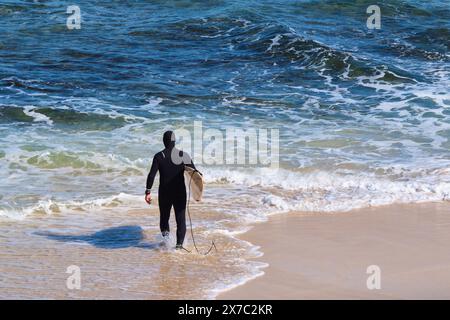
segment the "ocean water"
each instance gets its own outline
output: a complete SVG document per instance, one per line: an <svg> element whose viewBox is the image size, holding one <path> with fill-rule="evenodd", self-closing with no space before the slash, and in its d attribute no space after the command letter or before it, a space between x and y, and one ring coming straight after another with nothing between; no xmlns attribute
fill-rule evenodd
<svg viewBox="0 0 450 320"><path fill-rule="evenodd" d="M204 128L224 130L228 127L279 130L279 169L262 166L242 166L197 164L207 181L204 204L193 206L195 230L205 246L214 236L222 240L222 258L204 264L203 275L211 265L228 267L227 271L199 285L201 295L208 296L261 273L260 266L247 260L257 255L255 247L233 238L251 223L265 220L268 214L293 210L339 212L368 206L427 201L448 201L450 196L450 4L447 0L418 1L386 1L381 4L381 29L369 30L366 25L368 1L76 1L81 11L81 30L67 30L67 3L63 1L7 1L0 3L0 148L0 224L27 224L28 235L44 246L55 238L36 235L30 230L47 229L57 222L59 233L86 234L127 222L127 209L148 209L148 237L157 235L157 210L144 205L142 196L152 155L162 148L161 135L167 129L191 129L195 121L201 121ZM157 250L148 253L156 258L166 254ZM18 242L11 241L11 251ZM155 261L154 270L162 267Z"/></svg>

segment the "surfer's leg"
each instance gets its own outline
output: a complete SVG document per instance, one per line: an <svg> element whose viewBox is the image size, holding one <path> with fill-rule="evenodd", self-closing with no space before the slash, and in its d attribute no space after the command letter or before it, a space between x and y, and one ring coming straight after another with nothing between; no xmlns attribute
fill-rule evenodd
<svg viewBox="0 0 450 320"><path fill-rule="evenodd" d="M186 232L186 223L185 218L186 204L186 195L184 192L184 196L180 195L174 202L174 209L176 218L177 228L177 245L181 245L183 244Z"/></svg>
<svg viewBox="0 0 450 320"><path fill-rule="evenodd" d="M172 204L166 196L165 196L161 193L159 193L159 199L160 221L160 229L163 234L167 232L170 232L169 221L170 216L170 212L172 205Z"/></svg>

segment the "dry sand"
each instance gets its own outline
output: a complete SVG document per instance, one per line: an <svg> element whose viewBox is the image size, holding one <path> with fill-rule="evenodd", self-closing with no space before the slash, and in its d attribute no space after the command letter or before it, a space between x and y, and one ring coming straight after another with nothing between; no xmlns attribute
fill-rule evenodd
<svg viewBox="0 0 450 320"><path fill-rule="evenodd" d="M450 202L404 205L397 205L357 210L346 213L294 213L272 216L267 223L261 223L242 236L243 239L260 246L265 255L258 260L269 263L264 275L248 282L241 286L219 295L217 299L417 299L450 299ZM368 290L366 283L369 276L366 272L369 265L378 265L381 271L381 289Z"/></svg>

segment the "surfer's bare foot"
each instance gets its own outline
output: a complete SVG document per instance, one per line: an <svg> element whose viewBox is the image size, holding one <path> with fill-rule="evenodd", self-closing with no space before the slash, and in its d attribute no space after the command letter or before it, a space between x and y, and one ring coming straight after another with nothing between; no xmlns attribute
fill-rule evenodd
<svg viewBox="0 0 450 320"><path fill-rule="evenodd" d="M170 236L170 232L168 231L164 231L162 232L162 236L164 240L164 241L168 241Z"/></svg>

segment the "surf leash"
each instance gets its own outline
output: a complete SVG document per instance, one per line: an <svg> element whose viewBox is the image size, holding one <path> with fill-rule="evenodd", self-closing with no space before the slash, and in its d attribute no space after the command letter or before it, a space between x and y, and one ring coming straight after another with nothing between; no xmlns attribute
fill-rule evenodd
<svg viewBox="0 0 450 320"><path fill-rule="evenodd" d="M194 247L197 253L205 256L209 254L212 250L214 248L216 252L218 251L216 246L214 240L211 241L211 245L209 249L204 253L201 253L198 248L196 244L196 243L193 230L192 221L190 213L190 207L191 189L192 175L190 175L189 188L188 197L187 210L190 224L191 236L193 241ZM191 251L188 250L183 247L183 249L190 253ZM195 169L194 173L197 172L201 173L196 169Z"/></svg>

